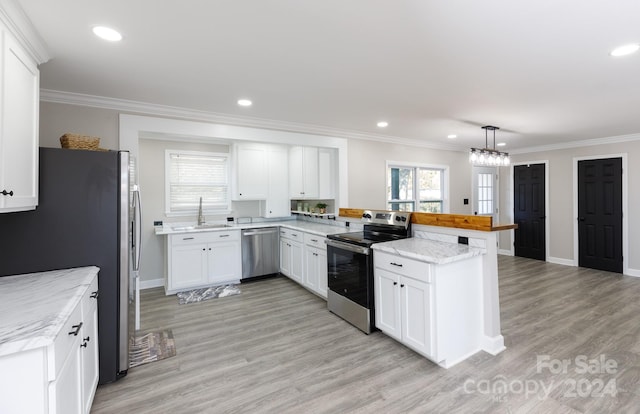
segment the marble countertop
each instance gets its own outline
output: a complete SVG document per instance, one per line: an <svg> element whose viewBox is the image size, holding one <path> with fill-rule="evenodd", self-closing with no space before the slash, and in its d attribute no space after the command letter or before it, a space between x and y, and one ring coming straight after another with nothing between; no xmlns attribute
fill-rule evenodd
<svg viewBox="0 0 640 414"><path fill-rule="evenodd" d="M51 345L56 336L82 298L94 277L98 274L99 268L94 266L51 271L13 276L0 277L0 356Z"/></svg>
<svg viewBox="0 0 640 414"><path fill-rule="evenodd" d="M162 227L158 226L155 231L155 235L163 235L178 234L198 232L227 231L237 229L249 229L271 227L282 227L314 234L324 238L329 234L334 234L352 232L361 230L352 229L344 226L344 222L336 222L336 225L294 220L283 220L281 221L274 221L227 225L226 227L198 229L180 230L174 230L173 227L183 227L184 223L165 223Z"/></svg>
<svg viewBox="0 0 640 414"><path fill-rule="evenodd" d="M461 244L449 243L413 237L389 242L377 243L372 246L373 250L384 252L425 262L437 264L445 264L467 259L473 257L481 255L486 253L484 249Z"/></svg>

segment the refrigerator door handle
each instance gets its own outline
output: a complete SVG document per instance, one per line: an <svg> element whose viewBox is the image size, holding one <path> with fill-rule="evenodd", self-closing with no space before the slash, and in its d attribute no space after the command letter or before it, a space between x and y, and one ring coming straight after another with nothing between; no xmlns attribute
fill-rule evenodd
<svg viewBox="0 0 640 414"><path fill-rule="evenodd" d="M141 206L140 192L137 190L133 192L134 204L134 217L133 240L134 246L133 269L135 272L139 271L141 252L141 237L142 229Z"/></svg>

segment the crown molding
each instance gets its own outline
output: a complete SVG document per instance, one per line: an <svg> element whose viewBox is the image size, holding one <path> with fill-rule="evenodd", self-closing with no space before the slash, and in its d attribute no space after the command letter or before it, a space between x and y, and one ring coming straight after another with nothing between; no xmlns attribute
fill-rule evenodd
<svg viewBox="0 0 640 414"><path fill-rule="evenodd" d="M546 145L530 147L509 151L510 154L525 154L539 152L543 152L576 148L588 146L594 146L608 144L631 142L640 140L640 133L632 134L583 140Z"/></svg>
<svg viewBox="0 0 640 414"><path fill-rule="evenodd" d="M27 52L35 62L39 65L49 61L51 57L47 49L46 44L37 31L21 7L13 0L0 0L0 20L9 30L19 43Z"/></svg>
<svg viewBox="0 0 640 414"><path fill-rule="evenodd" d="M341 138L366 140L427 148L460 152L461 148L453 146L436 144L418 140L398 137L364 133L355 131L308 124L288 122L251 117L244 117L212 112L135 101L84 94L51 90L41 88L40 95L40 100L44 102L57 103L113 110L122 112L164 117L257 128L286 131Z"/></svg>

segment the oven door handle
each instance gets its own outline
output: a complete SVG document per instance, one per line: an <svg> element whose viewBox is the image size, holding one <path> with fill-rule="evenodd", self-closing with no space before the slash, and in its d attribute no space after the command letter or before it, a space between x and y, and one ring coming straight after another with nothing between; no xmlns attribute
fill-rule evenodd
<svg viewBox="0 0 640 414"><path fill-rule="evenodd" d="M325 239L325 243L329 246L341 249L360 254L369 255L371 250L370 248L360 246L351 244L330 239Z"/></svg>

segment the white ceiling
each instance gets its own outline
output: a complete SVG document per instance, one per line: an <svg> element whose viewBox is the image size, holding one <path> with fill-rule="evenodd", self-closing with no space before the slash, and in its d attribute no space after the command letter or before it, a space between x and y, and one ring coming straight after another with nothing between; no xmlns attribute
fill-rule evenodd
<svg viewBox="0 0 640 414"><path fill-rule="evenodd" d="M480 127L487 124L500 126L496 139L507 143L505 150L640 133L640 54L619 58L609 57L610 50L620 44L640 42L640 0L544 0L532 1L494 0L189 0L87 0L17 0L46 43L52 59L41 66L41 88L144 102L233 116L265 119L357 133L422 141L437 146L484 146L484 132ZM97 39L90 31L97 24L113 26L125 36L117 45ZM236 100L247 96L255 102L251 108L237 107ZM375 127L378 120L390 122L386 130ZM458 134L455 140L447 139L447 134Z"/></svg>

